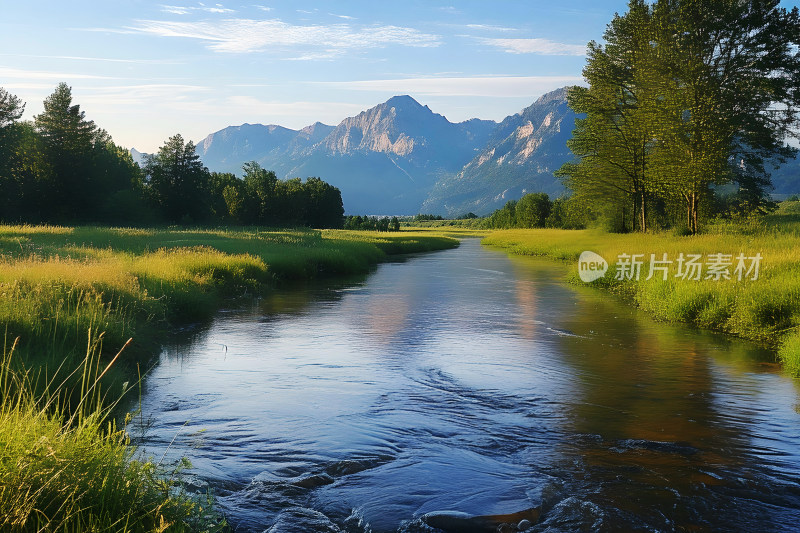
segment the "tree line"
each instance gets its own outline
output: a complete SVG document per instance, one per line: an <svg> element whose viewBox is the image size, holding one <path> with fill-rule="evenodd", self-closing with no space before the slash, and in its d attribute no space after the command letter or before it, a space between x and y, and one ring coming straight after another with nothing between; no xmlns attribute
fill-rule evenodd
<svg viewBox="0 0 800 533"><path fill-rule="evenodd" d="M482 221L482 226L489 229L532 228L547 228L580 229L584 228L589 224L596 222L596 217L582 206L577 204L573 197L562 197L551 200L546 193L530 193L517 200L511 200L488 216Z"/></svg>
<svg viewBox="0 0 800 533"><path fill-rule="evenodd" d="M248 225L341 227L344 213L340 190L318 178L280 180L274 173L253 162L244 165L242 179L233 174L211 172L202 164L193 143L184 141L181 135L171 136L141 167L133 161L129 151L115 144L107 132L86 118L79 105L73 103L71 88L62 82L44 102L43 112L27 122L20 121L26 105L17 97L0 87L0 221L8 222L73 224L96 223L120 225L232 223Z"/></svg>
<svg viewBox="0 0 800 533"><path fill-rule="evenodd" d="M741 214L762 210L769 205L770 171L797 153L785 141L796 134L800 101L800 18L796 7L789 11L778 7L778 0L659 0L652 2L630 0L628 13L614 16L604 35L605 45L589 42L584 76L589 86L570 88L567 103L583 117L576 121L576 128L568 145L577 158L556 172L573 193L574 200L616 222L616 229L623 231L645 231L653 225L684 225L688 233L697 233L703 218L720 211Z"/></svg>

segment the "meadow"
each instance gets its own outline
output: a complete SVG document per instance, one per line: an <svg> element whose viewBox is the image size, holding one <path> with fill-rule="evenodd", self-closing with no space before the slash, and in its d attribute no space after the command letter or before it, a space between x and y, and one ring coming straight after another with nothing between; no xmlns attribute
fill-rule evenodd
<svg viewBox="0 0 800 533"><path fill-rule="evenodd" d="M457 246L458 241L442 235L413 232L387 233L244 228L230 229L141 229L90 227L0 226L0 335L4 338L0 371L0 529L14 531L211 531L225 528L224 520L215 514L209 500L186 495L175 481L181 465L167 465L137 457L124 430L117 427L114 407L124 392L132 390L171 327L206 319L230 299L257 296L279 284L322 277L366 273L389 255L429 251Z"/></svg>
<svg viewBox="0 0 800 533"><path fill-rule="evenodd" d="M502 249L511 254L546 256L575 264L568 281L579 284L578 259L582 251L594 251L610 264L606 275L591 283L620 295L658 320L686 323L754 340L777 350L778 358L789 373L800 376L800 217L797 206L786 204L775 214L742 222L717 222L709 226L704 233L692 236L679 236L671 232L612 234L597 229L575 230L541 229L497 230L483 240L485 245ZM697 281L694 276L678 277L677 260L681 255L701 255L707 269L709 257L718 254L730 255L730 263L724 269L731 279L707 275L713 271L704 270ZM736 272L737 256L744 255L747 269L755 262L748 259L761 254L758 276L752 271ZM627 267L633 254L642 254L643 265L638 281ZM663 271L657 269L648 281L651 253L658 262L666 257L672 264L659 265L669 269L665 280ZM616 279L622 262L625 279Z"/></svg>

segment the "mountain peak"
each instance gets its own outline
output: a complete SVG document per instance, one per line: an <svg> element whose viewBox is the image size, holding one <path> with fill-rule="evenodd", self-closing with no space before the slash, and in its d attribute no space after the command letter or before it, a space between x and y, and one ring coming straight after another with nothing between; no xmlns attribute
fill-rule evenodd
<svg viewBox="0 0 800 533"><path fill-rule="evenodd" d="M385 102L385 105L391 107L404 107L408 106L419 107L424 107L412 97L408 95L395 95Z"/></svg>

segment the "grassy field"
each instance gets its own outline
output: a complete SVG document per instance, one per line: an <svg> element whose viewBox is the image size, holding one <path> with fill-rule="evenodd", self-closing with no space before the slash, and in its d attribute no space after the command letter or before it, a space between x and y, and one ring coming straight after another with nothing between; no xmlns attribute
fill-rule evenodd
<svg viewBox="0 0 800 533"><path fill-rule="evenodd" d="M176 323L201 320L210 316L227 298L259 294L282 282L328 276L366 273L388 255L429 251L457 246L458 241L440 234L405 231L391 234L335 231L239 229L231 230L131 229L123 228L0 226L0 334L4 340L0 370L0 531L176 531L213 530L225 526L205 502L187 497L170 484L161 465L137 461L124 432L116 428L110 409L138 375L137 365L153 356L167 329Z"/></svg>
<svg viewBox="0 0 800 533"><path fill-rule="evenodd" d="M788 372L800 376L800 217L783 207L777 214L744 223L713 224L705 234L685 237L668 233L646 234L611 234L596 230L507 230L494 232L482 241L485 245L500 248L514 254L546 256L575 263L575 269L571 271L570 282L581 283L578 273L578 258L583 251L593 251L607 260L609 268L604 277L592 283L618 293L658 319L673 322L683 322L755 340L778 349L779 358ZM726 268L732 279L706 279L709 270L702 271L700 280L677 277L677 260L681 254L701 254L704 263L710 262L709 254L730 254L731 264ZM616 279L621 254L644 254L640 279ZM761 254L760 269L757 279L744 275L740 281L735 272L739 253L748 258ZM665 281L660 270L651 279L647 280L651 253L658 260L664 260L664 253L674 263L661 265L670 270ZM754 262L744 261L748 268Z"/></svg>

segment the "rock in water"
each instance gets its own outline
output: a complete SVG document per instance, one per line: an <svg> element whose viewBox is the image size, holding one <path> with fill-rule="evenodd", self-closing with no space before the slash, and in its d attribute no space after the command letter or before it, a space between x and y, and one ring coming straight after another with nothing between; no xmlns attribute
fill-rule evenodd
<svg viewBox="0 0 800 533"><path fill-rule="evenodd" d="M268 529L265 533L306 533L310 532L321 533L342 533L342 530L325 515L313 510L299 507L282 511L278 516L274 525Z"/></svg>
<svg viewBox="0 0 800 533"><path fill-rule="evenodd" d="M426 514L422 518L425 523L432 527L437 528L449 533L495 533L497 524L489 520L484 517L474 516L465 513L453 511L440 511Z"/></svg>

